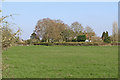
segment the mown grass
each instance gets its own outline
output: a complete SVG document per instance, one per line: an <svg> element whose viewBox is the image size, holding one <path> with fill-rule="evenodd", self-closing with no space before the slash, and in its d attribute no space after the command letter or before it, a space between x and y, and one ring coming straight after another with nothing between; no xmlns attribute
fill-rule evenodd
<svg viewBox="0 0 120 80"><path fill-rule="evenodd" d="M9 69L5 70L3 70L3 78L7 77L8 78L117 78L118 70L118 47L116 46L19 46L17 47L13 47L3 52L3 64L9 65Z"/></svg>

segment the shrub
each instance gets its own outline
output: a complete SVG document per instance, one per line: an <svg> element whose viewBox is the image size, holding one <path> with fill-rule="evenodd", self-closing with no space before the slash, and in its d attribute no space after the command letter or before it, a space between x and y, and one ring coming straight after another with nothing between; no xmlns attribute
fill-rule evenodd
<svg viewBox="0 0 120 80"><path fill-rule="evenodd" d="M72 39L72 42L77 42L77 40L76 39Z"/></svg>
<svg viewBox="0 0 120 80"><path fill-rule="evenodd" d="M109 43L111 42L110 37L108 37L104 39L104 42Z"/></svg>
<svg viewBox="0 0 120 80"><path fill-rule="evenodd" d="M86 38L86 36L84 35L81 35L77 36L77 41L80 42L85 42Z"/></svg>
<svg viewBox="0 0 120 80"><path fill-rule="evenodd" d="M29 39L24 42L27 44L31 44L32 41Z"/></svg>
<svg viewBox="0 0 120 80"><path fill-rule="evenodd" d="M55 45L59 45L72 46L95 46L99 45L99 43L95 43L87 42L60 42L62 43L58 42L53 44Z"/></svg>
<svg viewBox="0 0 120 80"><path fill-rule="evenodd" d="M107 45L111 45L109 43L99 42L56 42L52 43L46 42L37 42L39 43L34 43L34 45L46 45L47 46L58 45L71 46L98 46Z"/></svg>
<svg viewBox="0 0 120 80"><path fill-rule="evenodd" d="M34 43L34 45L41 45L52 46L53 44L54 43L46 42L37 42L39 43Z"/></svg>

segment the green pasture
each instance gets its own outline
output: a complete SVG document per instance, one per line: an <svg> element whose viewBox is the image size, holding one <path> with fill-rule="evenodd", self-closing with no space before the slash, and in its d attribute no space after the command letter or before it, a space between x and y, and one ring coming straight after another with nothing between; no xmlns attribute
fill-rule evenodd
<svg viewBox="0 0 120 80"><path fill-rule="evenodd" d="M116 46L19 46L15 47L12 47L7 50L8 51L3 51L3 78L117 78L118 72L118 47Z"/></svg>

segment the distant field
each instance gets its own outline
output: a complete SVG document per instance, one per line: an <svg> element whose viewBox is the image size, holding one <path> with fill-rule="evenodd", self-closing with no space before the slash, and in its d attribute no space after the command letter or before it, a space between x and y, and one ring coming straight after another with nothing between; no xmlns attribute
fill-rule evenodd
<svg viewBox="0 0 120 80"><path fill-rule="evenodd" d="M3 64L6 64L4 65L9 66L9 68L5 70L3 70L3 78L7 77L10 78L117 78L118 70L118 47L116 46L19 46L17 47L13 47L3 52Z"/></svg>

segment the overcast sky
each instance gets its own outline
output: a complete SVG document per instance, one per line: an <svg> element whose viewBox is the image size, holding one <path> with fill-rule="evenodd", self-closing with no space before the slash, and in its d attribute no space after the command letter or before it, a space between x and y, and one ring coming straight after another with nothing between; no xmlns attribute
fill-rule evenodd
<svg viewBox="0 0 120 80"><path fill-rule="evenodd" d="M15 14L13 17L12 22L16 23L22 30L22 33L21 38L25 39L29 39L31 34L33 31L38 20L41 19L45 18L58 19L62 20L65 23L69 25L71 25L71 23L77 21L83 25L83 27L90 26L96 32L97 36L101 36L103 31L108 31L111 36L112 32L112 26L113 22L118 20L118 3L116 2L73 2L75 3L71 2L4 2L2 5L2 9L3 13L2 14L3 16L11 14ZM11 22L11 18L7 20L10 20Z"/></svg>

